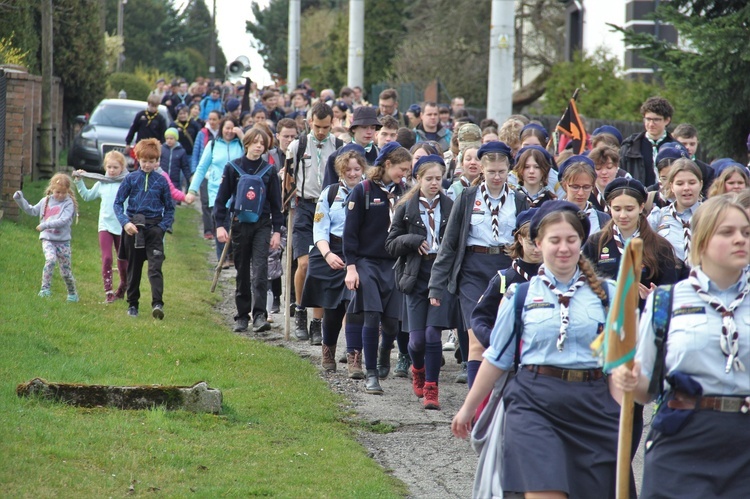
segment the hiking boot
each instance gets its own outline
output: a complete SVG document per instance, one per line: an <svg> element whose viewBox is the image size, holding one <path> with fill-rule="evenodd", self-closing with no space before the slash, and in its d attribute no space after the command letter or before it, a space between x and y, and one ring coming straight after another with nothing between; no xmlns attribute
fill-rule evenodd
<svg viewBox="0 0 750 499"><path fill-rule="evenodd" d="M135 306L130 306L128 309L127 314L128 316L133 317L138 317L138 308Z"/></svg>
<svg viewBox="0 0 750 499"><path fill-rule="evenodd" d="M367 374L365 386L365 392L369 394L380 395L384 393L379 383L378 373L378 369L367 369Z"/></svg>
<svg viewBox="0 0 750 499"><path fill-rule="evenodd" d="M275 297L274 296L272 305L270 311L271 314L278 314L280 311L280 297Z"/></svg>
<svg viewBox="0 0 750 499"><path fill-rule="evenodd" d="M412 374L412 386L414 394L419 398L422 398L424 395L425 373L425 368L417 369L413 367L411 368Z"/></svg>
<svg viewBox="0 0 750 499"><path fill-rule="evenodd" d="M153 306L152 312L152 316L158 320L162 320L164 317L163 305L159 304L157 304Z"/></svg>
<svg viewBox="0 0 750 499"><path fill-rule="evenodd" d="M457 374L454 380L455 383L464 384L466 384L468 379L467 363L463 362L462 365L461 371Z"/></svg>
<svg viewBox="0 0 750 499"><path fill-rule="evenodd" d="M338 362L344 364L348 363L347 362L347 353L345 352L344 351L340 357L339 356Z"/></svg>
<svg viewBox="0 0 750 499"><path fill-rule="evenodd" d="M263 332L267 331L271 329L270 323L266 320L266 316L262 313L258 313L255 317L253 321L253 328L254 332Z"/></svg>
<svg viewBox="0 0 750 499"><path fill-rule="evenodd" d="M235 332L243 332L247 331L249 324L249 319L246 317L242 318L239 318L235 320L235 324L233 328L234 333Z"/></svg>
<svg viewBox="0 0 750 499"><path fill-rule="evenodd" d="M425 382L424 387L424 396L423 405L425 409L430 410L440 410L440 406L438 398L438 386L436 382Z"/></svg>
<svg viewBox="0 0 750 499"><path fill-rule="evenodd" d="M398 356L397 366L394 371L394 376L402 378L407 378L409 369L411 365L411 361L410 356L405 354L399 353Z"/></svg>
<svg viewBox="0 0 750 499"><path fill-rule="evenodd" d="M456 348L456 342L457 340L454 332L452 330L449 334L447 341L442 345L442 350L445 351L454 351Z"/></svg>
<svg viewBox="0 0 750 499"><path fill-rule="evenodd" d="M364 379L365 377L364 373L362 369L362 364L361 351L355 350L351 352L347 352L347 363L348 377L351 379Z"/></svg>
<svg viewBox="0 0 750 499"><path fill-rule="evenodd" d="M295 329L294 333L297 340L302 341L307 341L309 338L307 326L307 310L304 308L298 308L295 312L294 316L295 320Z"/></svg>
<svg viewBox="0 0 750 499"><path fill-rule="evenodd" d="M377 367L378 375L380 379L386 379L390 372L391 364L390 354L391 356L391 349L379 348L378 353L377 363Z"/></svg>
<svg viewBox="0 0 750 499"><path fill-rule="evenodd" d="M330 346L323 344L322 347L322 359L321 364L323 368L327 371L332 372L336 371L337 366L335 358L336 346Z"/></svg>
<svg viewBox="0 0 750 499"><path fill-rule="evenodd" d="M322 344L322 320L320 319L313 318L310 324L310 335L309 333L310 340L310 344L316 346Z"/></svg>

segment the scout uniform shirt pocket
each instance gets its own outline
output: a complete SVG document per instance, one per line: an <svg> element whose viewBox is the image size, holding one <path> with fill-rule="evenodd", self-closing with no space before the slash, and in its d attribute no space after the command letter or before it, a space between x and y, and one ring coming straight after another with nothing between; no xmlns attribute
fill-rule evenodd
<svg viewBox="0 0 750 499"><path fill-rule="evenodd" d="M556 349L555 345L558 337L560 326L560 314L556 304L550 301L549 297L537 297L529 296L523 308L524 336L529 343L535 345L537 349L543 350Z"/></svg>
<svg viewBox="0 0 750 499"><path fill-rule="evenodd" d="M718 338L720 330L710 332L706 326L708 319L705 305L695 304L673 309L668 336L668 351L672 350L683 355L702 355L705 348L710 348L712 344L718 348L719 343Z"/></svg>

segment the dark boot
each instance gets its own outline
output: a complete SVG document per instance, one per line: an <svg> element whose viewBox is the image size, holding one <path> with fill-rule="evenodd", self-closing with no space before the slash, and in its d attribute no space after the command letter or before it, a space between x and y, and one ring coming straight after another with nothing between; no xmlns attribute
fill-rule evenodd
<svg viewBox="0 0 750 499"><path fill-rule="evenodd" d="M367 369L367 374L365 386L365 392L369 394L381 395L384 393L379 383L378 373L378 369Z"/></svg>
<svg viewBox="0 0 750 499"><path fill-rule="evenodd" d="M309 338L307 324L307 313L306 309L297 309L294 316L295 320L295 337L300 341L307 341Z"/></svg>
<svg viewBox="0 0 750 499"><path fill-rule="evenodd" d="M310 324L310 345L322 345L322 320L314 318Z"/></svg>
<svg viewBox="0 0 750 499"><path fill-rule="evenodd" d="M378 353L377 363L377 367L378 375L380 379L386 379L390 371L391 365L390 361L391 349L379 348Z"/></svg>
<svg viewBox="0 0 750 499"><path fill-rule="evenodd" d="M397 366L394 372L395 377L407 378L409 370L411 366L411 359L408 354L399 353L398 358Z"/></svg>

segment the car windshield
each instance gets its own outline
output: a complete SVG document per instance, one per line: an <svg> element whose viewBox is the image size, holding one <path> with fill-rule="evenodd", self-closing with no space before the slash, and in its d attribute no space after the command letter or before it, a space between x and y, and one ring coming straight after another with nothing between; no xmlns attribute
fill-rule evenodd
<svg viewBox="0 0 750 499"><path fill-rule="evenodd" d="M99 125L120 128L129 128L133 122L136 114L143 109L138 106L128 106L100 104L95 110L88 122L93 125Z"/></svg>

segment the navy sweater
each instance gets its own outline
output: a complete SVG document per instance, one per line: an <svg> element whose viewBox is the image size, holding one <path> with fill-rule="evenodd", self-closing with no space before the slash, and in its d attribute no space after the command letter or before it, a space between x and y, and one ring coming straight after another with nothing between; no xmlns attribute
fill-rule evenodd
<svg viewBox="0 0 750 499"><path fill-rule="evenodd" d="M385 250L385 241L388 234L390 223L390 208L387 194L369 179L355 186L349 194L346 218L343 235L343 249L346 265L354 265L360 258L395 259ZM403 193L399 184L394 190L397 197ZM366 205L366 183L369 194L369 210Z"/></svg>

